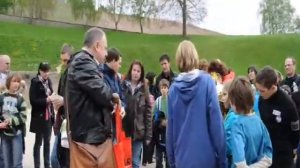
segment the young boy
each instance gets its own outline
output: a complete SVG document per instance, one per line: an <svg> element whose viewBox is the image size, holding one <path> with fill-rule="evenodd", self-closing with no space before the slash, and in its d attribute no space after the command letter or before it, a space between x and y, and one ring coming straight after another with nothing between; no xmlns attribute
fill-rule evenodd
<svg viewBox="0 0 300 168"><path fill-rule="evenodd" d="M159 85L160 91L162 95L157 98L155 102L154 113L154 140L156 147L156 168L163 168L163 157L165 157L166 168L169 168L166 153L166 123L168 114L167 110L168 106L167 102L167 98L169 87L169 81L165 79L161 79L159 83Z"/></svg>
<svg viewBox="0 0 300 168"><path fill-rule="evenodd" d="M25 129L26 119L26 104L24 99L22 95L18 93L21 83L22 79L21 75L17 74L11 74L7 79L6 83L7 91L0 95L0 130L2 134L2 147L4 162L4 168L19 167L23 167L23 157Z"/></svg>
<svg viewBox="0 0 300 168"><path fill-rule="evenodd" d="M236 167L239 168L258 167L262 168L271 166L272 162L272 146L269 134L265 126L259 117L252 111L254 102L254 96L252 88L250 83L247 79L243 78L236 78L230 86L228 94L231 107L236 113L237 117L236 121L232 125L231 132L231 136L229 144L232 151L232 156L233 162L231 166L232 168Z"/></svg>

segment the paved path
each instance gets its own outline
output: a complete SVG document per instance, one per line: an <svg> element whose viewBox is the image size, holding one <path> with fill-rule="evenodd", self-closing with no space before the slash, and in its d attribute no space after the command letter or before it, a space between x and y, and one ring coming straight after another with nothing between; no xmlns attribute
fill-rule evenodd
<svg viewBox="0 0 300 168"><path fill-rule="evenodd" d="M23 160L23 164L24 168L34 168L33 159L33 147L35 139L35 134L29 132L30 116L30 112L26 114L28 114L27 123L27 135L25 139L26 145L26 149L25 154ZM51 142L51 150L53 145L54 139L54 135L52 135ZM154 168L155 166L153 163L152 165L148 165L147 168ZM42 146L41 148L41 152L40 153L42 157L43 154L42 150L43 148ZM43 162L43 158L41 157L41 163L44 163ZM40 164L42 165L44 164Z"/></svg>

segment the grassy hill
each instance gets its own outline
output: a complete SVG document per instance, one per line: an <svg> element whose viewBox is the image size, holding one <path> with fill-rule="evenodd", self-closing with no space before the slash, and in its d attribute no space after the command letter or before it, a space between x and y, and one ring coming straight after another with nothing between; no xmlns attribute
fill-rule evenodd
<svg viewBox="0 0 300 168"><path fill-rule="evenodd" d="M292 34L287 35L267 36L191 36L189 37L195 44L201 58L205 58L209 60L218 58L224 61L225 63L239 74L244 74L248 66L253 64L259 67L266 65L270 65L282 71L283 71L284 58L289 55L295 56L297 60L300 61L300 35ZM59 63L59 52L61 45L65 42L74 45L76 49L80 49L85 30L76 28L67 28L47 27L13 23L4 22L0 22L0 53L9 54L12 58L12 70L36 70L39 62L44 61L49 61L55 68ZM160 67L158 61L159 56L164 53L168 53L172 57L173 68L176 70L174 62L174 57L178 43L183 40L181 36L159 35L143 35L135 33L112 32L107 32L109 47L115 47L119 48L123 55L123 63L122 72L126 72L132 60L139 59L143 62L147 71L160 72Z"/></svg>

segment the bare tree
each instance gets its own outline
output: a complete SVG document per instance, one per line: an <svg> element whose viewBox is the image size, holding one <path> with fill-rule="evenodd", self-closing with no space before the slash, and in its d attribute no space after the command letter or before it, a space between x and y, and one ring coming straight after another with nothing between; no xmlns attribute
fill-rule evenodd
<svg viewBox="0 0 300 168"><path fill-rule="evenodd" d="M100 15L100 13L97 9L96 11L95 5L96 5L94 0L68 0L68 2L71 6L72 13L75 20L81 19L85 19L85 25L87 25L90 23L88 22L94 21L98 19Z"/></svg>
<svg viewBox="0 0 300 168"><path fill-rule="evenodd" d="M137 20L140 26L140 30L142 34L144 32L143 27L144 22L150 17L154 17L158 10L157 6L155 2L155 0L131 0L131 8L133 17Z"/></svg>
<svg viewBox="0 0 300 168"><path fill-rule="evenodd" d="M207 13L206 8L204 2L204 0L160 0L160 5L159 3L161 13L164 15L167 14L170 19L170 17L176 19L180 16L181 16L182 22L182 35L185 37L187 34L187 24L188 22L193 23L198 23L202 21L205 17Z"/></svg>
<svg viewBox="0 0 300 168"><path fill-rule="evenodd" d="M111 17L114 21L115 26L115 30L118 30L118 25L120 21L122 16L124 13L124 9L128 7L127 4L128 4L128 0L108 0L107 6L105 6L106 10L109 12L109 16L111 16Z"/></svg>

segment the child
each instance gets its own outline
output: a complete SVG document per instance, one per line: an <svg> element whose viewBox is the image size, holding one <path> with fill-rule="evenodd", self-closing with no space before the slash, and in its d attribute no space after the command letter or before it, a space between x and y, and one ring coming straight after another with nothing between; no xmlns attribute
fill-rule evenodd
<svg viewBox="0 0 300 168"><path fill-rule="evenodd" d="M272 147L270 137L268 132L265 126L259 117L252 111L254 102L254 96L252 88L250 82L243 78L236 78L230 86L228 94L230 103L232 109L236 112L237 116L236 120L232 123L231 134L230 142L229 143L232 154L232 163L231 167L243 168L252 167L269 167L272 163Z"/></svg>
<svg viewBox="0 0 300 168"><path fill-rule="evenodd" d="M162 95L157 98L155 102L154 113L154 140L156 147L156 168L163 168L163 157L165 157L166 167L167 168L169 167L166 155L166 130L167 110L168 106L167 102L167 98L169 87L169 81L165 79L162 79L159 83L159 85L160 91Z"/></svg>
<svg viewBox="0 0 300 168"><path fill-rule="evenodd" d="M26 105L23 97L17 92L20 88L22 77L18 74L13 74L7 78L6 85L7 91L3 93L0 97L0 116L1 118L0 129L2 133L2 146L4 162L5 168L18 167L22 167L23 154L24 144L25 126L26 122Z"/></svg>

